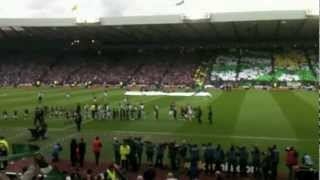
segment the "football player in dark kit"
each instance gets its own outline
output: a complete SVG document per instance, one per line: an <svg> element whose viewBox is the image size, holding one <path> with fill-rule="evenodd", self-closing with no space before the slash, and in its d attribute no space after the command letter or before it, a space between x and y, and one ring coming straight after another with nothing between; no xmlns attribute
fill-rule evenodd
<svg viewBox="0 0 320 180"><path fill-rule="evenodd" d="M209 106L208 111L208 118L209 124L212 124L213 120L213 113L212 108L213 107Z"/></svg>
<svg viewBox="0 0 320 180"><path fill-rule="evenodd" d="M85 156L86 152L86 143L85 143L83 138L81 138L79 144L78 143L79 155L79 161L80 167L83 167L84 165Z"/></svg>
<svg viewBox="0 0 320 180"><path fill-rule="evenodd" d="M36 107L35 112L34 120L34 124L35 128L30 130L35 141L36 140L39 138L46 139L47 129L47 125L45 121L45 114L43 108Z"/></svg>
<svg viewBox="0 0 320 180"><path fill-rule="evenodd" d="M38 98L37 99L39 104L41 104L43 99L43 93L42 92L38 92Z"/></svg>
<svg viewBox="0 0 320 180"><path fill-rule="evenodd" d="M202 122L202 111L200 106L198 106L197 111L197 120L200 125Z"/></svg>
<svg viewBox="0 0 320 180"><path fill-rule="evenodd" d="M76 108L76 110L74 116L75 120L74 118L76 124L77 130L79 133L81 130L81 125L82 121L81 108L80 104L78 104Z"/></svg>
<svg viewBox="0 0 320 180"><path fill-rule="evenodd" d="M113 140L113 144L114 158L114 162L118 165L120 165L120 146L121 144L117 137L114 137Z"/></svg>

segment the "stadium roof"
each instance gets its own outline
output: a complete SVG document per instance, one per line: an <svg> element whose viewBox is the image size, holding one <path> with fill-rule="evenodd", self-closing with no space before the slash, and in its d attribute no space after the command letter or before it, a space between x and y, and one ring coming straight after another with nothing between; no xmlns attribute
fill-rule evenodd
<svg viewBox="0 0 320 180"><path fill-rule="evenodd" d="M319 16L311 15L306 11L266 11L262 12L251 12L219 13L207 14L197 19L180 15L142 16L114 17L101 17L97 23L78 23L76 18L44 19L0 19L0 41L5 42L11 41L32 40L37 40L41 41L46 40L62 40L66 41L79 40L91 40L100 41L106 44L119 44L174 43L203 42L207 43L228 42L269 42L292 41L307 41L318 42L319 20Z"/></svg>

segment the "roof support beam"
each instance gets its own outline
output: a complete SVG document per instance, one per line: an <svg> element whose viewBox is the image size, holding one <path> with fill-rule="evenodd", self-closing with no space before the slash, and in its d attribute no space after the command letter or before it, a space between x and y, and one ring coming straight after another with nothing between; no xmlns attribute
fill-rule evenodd
<svg viewBox="0 0 320 180"><path fill-rule="evenodd" d="M130 33L124 32L126 31L121 30L121 26L120 28L116 28L111 26L107 27L114 32L121 35L126 37L134 41L139 41L139 38L138 38L132 34Z"/></svg>
<svg viewBox="0 0 320 180"><path fill-rule="evenodd" d="M214 31L215 35L215 40L217 40L217 41L221 39L221 37L220 33L217 29L215 24L213 23L209 23L210 28Z"/></svg>
<svg viewBox="0 0 320 180"><path fill-rule="evenodd" d="M232 27L236 40L240 42L241 41L240 36L240 34L236 26L235 22L231 22Z"/></svg>
<svg viewBox="0 0 320 180"><path fill-rule="evenodd" d="M153 34L147 33L144 31L136 27L133 27L132 29L140 34L144 37L147 37L148 41L154 42L156 39ZM140 40L140 37L139 38Z"/></svg>
<svg viewBox="0 0 320 180"><path fill-rule="evenodd" d="M168 41L170 42L175 41L169 34L168 32L164 32L150 25L145 26L152 32L157 32L155 33L160 34L161 38L164 39L166 40L164 41Z"/></svg>
<svg viewBox="0 0 320 180"><path fill-rule="evenodd" d="M260 38L259 33L260 35L259 31L259 27L257 21L254 26L254 38L252 39L257 40L259 40L259 36Z"/></svg>
<svg viewBox="0 0 320 180"><path fill-rule="evenodd" d="M107 41L106 43L115 42L120 42L122 36L114 33L110 33L110 32L105 30L107 30L107 27L105 27L101 26L103 27L98 27L95 32L97 33L95 34L100 34L97 37L97 39L101 39Z"/></svg>
<svg viewBox="0 0 320 180"><path fill-rule="evenodd" d="M48 40L54 40L56 37L52 34L56 34L56 32L52 30L50 30L47 28L41 28L41 33L45 35L43 36Z"/></svg>
<svg viewBox="0 0 320 180"><path fill-rule="evenodd" d="M277 22L274 34L273 35L273 36L277 42L279 39L279 34L281 23L280 19L278 22L277 20Z"/></svg>
<svg viewBox="0 0 320 180"><path fill-rule="evenodd" d="M292 32L294 33L293 34L292 33L293 37L300 38L301 36L301 31L304 27L306 23L307 20L303 20L298 26L296 30Z"/></svg>
<svg viewBox="0 0 320 180"><path fill-rule="evenodd" d="M202 34L204 33L202 33L196 29L193 25L189 23L185 23L186 26L192 30L190 31L194 31L192 32L197 35L197 37L201 38L202 39L206 39L204 38L203 38Z"/></svg>
<svg viewBox="0 0 320 180"><path fill-rule="evenodd" d="M42 38L40 39L50 40L50 39L47 34L43 29L41 30L40 28L36 28L28 27L29 31L31 31L34 36L32 37ZM34 32L36 32L35 36L34 33Z"/></svg>
<svg viewBox="0 0 320 180"><path fill-rule="evenodd" d="M166 25L174 32L174 31L178 32L176 31L180 32L178 33L175 34L179 34L179 41L182 42L183 42L189 38L182 33L184 32L181 32L182 31L176 29L175 27L174 29L174 26L170 24Z"/></svg>

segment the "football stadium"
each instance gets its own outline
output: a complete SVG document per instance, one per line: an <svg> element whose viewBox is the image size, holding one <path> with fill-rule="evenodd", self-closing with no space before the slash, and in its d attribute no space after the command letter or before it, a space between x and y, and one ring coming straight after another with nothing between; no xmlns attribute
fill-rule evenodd
<svg viewBox="0 0 320 180"><path fill-rule="evenodd" d="M317 172L319 160L318 141L318 82L319 16L310 14L306 11L274 11L209 13L197 18L179 15L103 17L93 22L78 22L76 18L0 18L0 151L0 179L87 179L129 180L138 179L152 180L175 179L296 179L312 180L318 178Z"/></svg>

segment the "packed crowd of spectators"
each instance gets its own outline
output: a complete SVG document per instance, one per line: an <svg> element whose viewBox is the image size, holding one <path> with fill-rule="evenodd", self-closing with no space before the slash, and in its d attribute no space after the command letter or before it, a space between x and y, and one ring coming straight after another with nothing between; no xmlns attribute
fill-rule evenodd
<svg viewBox="0 0 320 180"><path fill-rule="evenodd" d="M190 55L184 55L186 56L177 57L179 58L175 59L165 75L163 79L162 83L166 85L177 85L175 84L182 85L186 85L190 86L194 83L193 76L195 72L197 67L200 63L200 61L193 57L190 57Z"/></svg>
<svg viewBox="0 0 320 180"><path fill-rule="evenodd" d="M272 63L271 57L269 54L262 52L248 52L242 56L240 60L240 69L238 77L239 80L265 80L270 81L272 77L271 76L270 74L272 70L272 68L271 61Z"/></svg>
<svg viewBox="0 0 320 180"><path fill-rule="evenodd" d="M314 74L313 76L312 71L309 67L309 64L303 52L295 51L291 51L291 52L275 54L274 59L275 57L275 63L274 68L275 74L275 78L280 81L298 81L302 80L307 81L314 81L315 79Z"/></svg>
<svg viewBox="0 0 320 180"><path fill-rule="evenodd" d="M49 70L49 66L48 65L52 63L53 59L49 57L45 56L27 55L8 55L1 58L0 69L0 84L3 85L11 85L26 84L24 85L30 84L34 84L37 80L41 79L43 74Z"/></svg>
<svg viewBox="0 0 320 180"><path fill-rule="evenodd" d="M311 50L307 52L308 57L309 55L310 61L311 67L312 67L316 75L317 73L317 76L320 72L319 59L319 53Z"/></svg>
<svg viewBox="0 0 320 180"><path fill-rule="evenodd" d="M203 82L208 82L209 78L211 82L224 81L232 82L239 81L270 81L275 80L284 82L297 81L315 81L315 72L319 72L319 68L317 64L318 55L312 52L307 55L299 51L290 51L273 54L273 59L270 53L262 51L246 51L240 56L236 53L223 53L217 56L213 59L192 52L184 53L174 52L118 54L93 55L73 54L69 54L58 56L51 55L17 54L4 55L1 59L0 68L0 85L4 86L13 85L35 85L37 82L49 85L84 85L88 84L135 85L186 85L190 87L196 83L195 75L201 64L205 64L202 68L206 74L210 74L208 79L205 74Z"/></svg>
<svg viewBox="0 0 320 180"><path fill-rule="evenodd" d="M224 81L235 81L237 80L236 76L237 76L236 68L238 64L238 59L236 56L228 55L221 55L216 58L211 72L211 81L221 80Z"/></svg>
<svg viewBox="0 0 320 180"><path fill-rule="evenodd" d="M320 70L316 61L318 57L314 52L309 55L310 60L310 64L304 52L298 51L290 51L275 53L272 55L271 53L260 51L247 51L235 56L230 55L218 56L215 61L211 73L211 81L262 81L271 82L272 80L284 82L315 81L315 76L311 67L314 67L314 71Z"/></svg>
<svg viewBox="0 0 320 180"><path fill-rule="evenodd" d="M197 65L196 60L188 61L186 56L178 55L165 55L156 56L152 54L143 55L138 55L101 56L95 56L67 55L59 58L37 57L29 57L13 55L1 58L0 71L1 79L0 84L4 86L13 85L34 85L38 82L50 85L67 85L75 84L79 85L88 83L93 84L111 84L116 85L125 83L130 84L149 85L161 83L168 85L192 85L193 81L192 77Z"/></svg>

